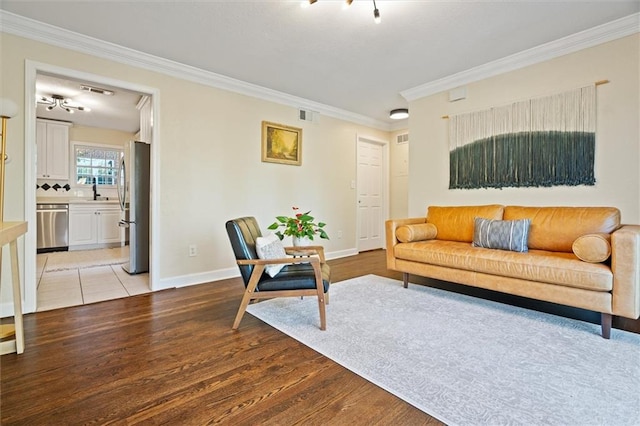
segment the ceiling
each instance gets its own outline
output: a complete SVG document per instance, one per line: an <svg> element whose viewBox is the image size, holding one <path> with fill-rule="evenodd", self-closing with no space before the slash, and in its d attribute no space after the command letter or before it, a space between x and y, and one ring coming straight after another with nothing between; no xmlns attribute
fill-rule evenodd
<svg viewBox="0 0 640 426"><path fill-rule="evenodd" d="M376 1L381 17L381 24L375 24L373 18L373 1L355 0L349 8L343 8L343 1L321 0L303 9L300 1L147 0L138 2L113 0L57 1L20 1L2 0L0 7L7 11L115 44L384 122L391 123L388 117L389 110L408 106L401 92L638 12L640 1L522 1L450 0Z"/></svg>
<svg viewBox="0 0 640 426"><path fill-rule="evenodd" d="M112 129L135 133L139 130L140 124L139 112L136 106L141 98L141 94L102 84L95 84L89 81L80 81L58 76L39 74L36 79L36 98L45 97L50 98L55 94L71 100L70 105L79 106L91 109L88 111L73 110L72 114L57 106L50 111L47 110L47 104L36 103L36 117L72 122L76 125ZM80 85L86 85L112 91L113 95L108 96L101 94L82 90Z"/></svg>

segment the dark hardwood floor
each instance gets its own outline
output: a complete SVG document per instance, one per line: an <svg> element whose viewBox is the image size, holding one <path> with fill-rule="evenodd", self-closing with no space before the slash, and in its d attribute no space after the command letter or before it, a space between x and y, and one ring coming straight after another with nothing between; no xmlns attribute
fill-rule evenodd
<svg viewBox="0 0 640 426"><path fill-rule="evenodd" d="M438 421L278 331L247 314L236 333L231 327L243 290L242 282L238 278L93 304L25 315L26 349L22 355L9 354L0 357L0 423L4 425L23 424L27 425L124 424L261 424L351 424L436 425ZM371 273L401 279L401 274L386 270L384 251L380 250L331 261L333 282ZM638 333L638 320L622 324ZM437 286L447 285L413 277L411 281L418 281Z"/></svg>

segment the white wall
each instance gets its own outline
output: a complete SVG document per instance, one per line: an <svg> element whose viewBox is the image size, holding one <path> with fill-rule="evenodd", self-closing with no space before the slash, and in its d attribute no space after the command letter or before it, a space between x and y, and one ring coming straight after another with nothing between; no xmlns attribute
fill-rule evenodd
<svg viewBox="0 0 640 426"><path fill-rule="evenodd" d="M390 218L403 218L408 216L408 194L409 172L409 142L397 144L397 135L408 134L408 129L403 129L392 132L390 139L390 174L389 178L390 186L390 199L389 214Z"/></svg>
<svg viewBox="0 0 640 426"><path fill-rule="evenodd" d="M429 205L465 205L491 203L530 205L554 205L615 206L621 210L623 222L640 224L640 49L640 35L636 34L548 61L467 85L467 99L452 103L448 102L448 92L440 93L411 102L409 158L409 216L423 216ZM611 82L597 87L597 125L595 170L596 186L536 188L521 188L454 190L448 190L449 167L448 122L442 116L490 108L514 101L547 95L586 85L604 79Z"/></svg>
<svg viewBox="0 0 640 426"><path fill-rule="evenodd" d="M80 141L98 144L124 146L126 142L132 140L136 136L132 133L118 130L92 127L85 126L73 125L70 129L69 139L72 141Z"/></svg>
<svg viewBox="0 0 640 426"><path fill-rule="evenodd" d="M160 94L159 123L155 123L160 158L158 187L151 189L159 204L159 240L152 243L159 254L159 280L165 285L179 285L211 277L210 272L236 268L224 227L225 220L244 215L255 215L263 228L267 227L277 215L290 214L293 204L309 210L327 225L326 230L333 239L323 242L328 253L349 253L356 249L356 223L355 190L350 188L351 181L356 179L355 149L356 133L388 141L390 133L320 115L318 124L297 121L297 109L199 84L2 33L0 37L2 82L0 95L9 97L19 103L21 114L9 122L8 151L13 154L13 161L7 168L5 220L24 220L24 145L36 141L25 141L24 99L25 87L25 59L159 89ZM302 163L300 167L261 162L261 120L276 122L303 128ZM189 244L198 245L198 257L188 257ZM3 289L2 300L7 300L8 295ZM338 229L342 231L342 239L336 237ZM29 224L31 233L36 224Z"/></svg>

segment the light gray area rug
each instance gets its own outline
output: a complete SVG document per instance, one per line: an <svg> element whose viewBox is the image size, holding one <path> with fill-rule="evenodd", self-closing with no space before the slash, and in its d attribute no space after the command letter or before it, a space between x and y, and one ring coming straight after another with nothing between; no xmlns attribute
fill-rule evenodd
<svg viewBox="0 0 640 426"><path fill-rule="evenodd" d="M640 425L640 335L613 329L610 341L600 337L600 326L413 284L406 290L399 281L370 275L332 284L327 311L327 331L320 331L317 298L284 298L268 300L249 306L248 312L416 407L450 425L504 424L543 425Z"/></svg>

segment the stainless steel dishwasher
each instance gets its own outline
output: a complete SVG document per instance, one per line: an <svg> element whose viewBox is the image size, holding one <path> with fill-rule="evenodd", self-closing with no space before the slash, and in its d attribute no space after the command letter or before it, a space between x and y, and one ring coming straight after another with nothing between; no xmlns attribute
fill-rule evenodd
<svg viewBox="0 0 640 426"><path fill-rule="evenodd" d="M60 251L68 250L69 232L69 223L68 204L59 204L37 204L37 252Z"/></svg>

